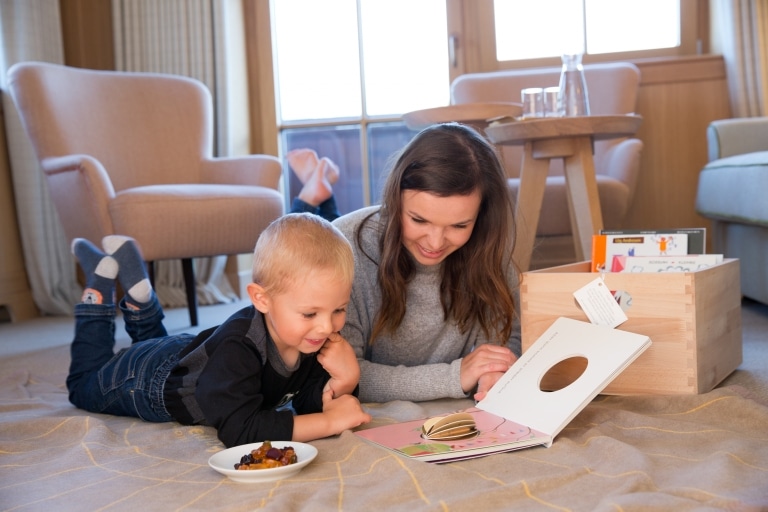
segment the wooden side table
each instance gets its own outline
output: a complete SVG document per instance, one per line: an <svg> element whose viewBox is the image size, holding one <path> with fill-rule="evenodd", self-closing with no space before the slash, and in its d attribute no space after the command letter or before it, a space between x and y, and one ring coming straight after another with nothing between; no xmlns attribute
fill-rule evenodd
<svg viewBox="0 0 768 512"><path fill-rule="evenodd" d="M584 260L591 257L592 235L604 229L593 158L593 141L630 136L636 132L643 119L638 115L615 115L610 116L594 116L537 118L489 125L484 132L494 144L523 145L523 156L515 215L517 227L514 257L522 272L529 269L551 158L563 158L569 210L577 260Z"/></svg>

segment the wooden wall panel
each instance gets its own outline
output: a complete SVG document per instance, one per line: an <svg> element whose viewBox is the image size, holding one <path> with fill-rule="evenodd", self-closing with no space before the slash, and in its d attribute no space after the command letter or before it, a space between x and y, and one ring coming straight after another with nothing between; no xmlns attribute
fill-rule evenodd
<svg viewBox="0 0 768 512"><path fill-rule="evenodd" d="M634 229L656 229L678 227L709 227L709 222L695 212L695 200L699 172L707 161L706 130L710 121L731 117L723 57L710 55L694 57L641 61L636 62L642 73L637 109L644 120L637 134L644 144L635 198L625 226Z"/></svg>

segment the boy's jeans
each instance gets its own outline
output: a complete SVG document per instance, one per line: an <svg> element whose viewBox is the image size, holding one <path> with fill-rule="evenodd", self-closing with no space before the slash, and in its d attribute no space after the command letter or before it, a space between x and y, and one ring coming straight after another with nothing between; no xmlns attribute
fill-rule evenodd
<svg viewBox="0 0 768 512"><path fill-rule="evenodd" d="M154 422L174 421L164 406L163 388L167 376L178 360L178 354L195 336L191 334L168 335L162 323L164 315L157 299L153 294L152 302L143 310L130 310L121 300L120 307L124 317L126 331L133 342L130 347L114 353L116 305L76 304L75 309L75 334L71 349L71 362L67 384L70 402L79 408L93 412L124 416L131 416Z"/></svg>

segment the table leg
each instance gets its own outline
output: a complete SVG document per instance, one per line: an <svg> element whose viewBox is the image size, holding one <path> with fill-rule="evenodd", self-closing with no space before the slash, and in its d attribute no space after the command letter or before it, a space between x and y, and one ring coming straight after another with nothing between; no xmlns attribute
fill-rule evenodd
<svg viewBox="0 0 768 512"><path fill-rule="evenodd" d="M539 220L550 162L548 158L538 159L533 157L533 142L526 142L524 149L522 163L520 171L520 182L515 210L516 237L513 258L522 271L529 270Z"/></svg>
<svg viewBox="0 0 768 512"><path fill-rule="evenodd" d="M568 199L577 260L581 261L591 258L592 244L592 234L598 234L603 228L603 223L592 150L592 142L590 137L581 137L574 141L574 155L564 158L566 183L568 194Z"/></svg>

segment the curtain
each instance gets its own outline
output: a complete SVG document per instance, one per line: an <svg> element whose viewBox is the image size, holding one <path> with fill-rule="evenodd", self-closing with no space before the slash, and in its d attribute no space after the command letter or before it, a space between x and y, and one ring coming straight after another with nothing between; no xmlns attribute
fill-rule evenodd
<svg viewBox="0 0 768 512"><path fill-rule="evenodd" d="M232 156L246 154L250 151L247 84L247 67L242 4L240 0L112 0L113 28L115 37L116 69L124 71L157 72L183 75L200 80L209 88L214 99L215 142L214 151L217 156ZM226 256L212 258L199 258L195 260L198 300L201 305L237 299L224 273ZM164 306L183 306L186 302L180 264L174 261L156 262L156 285L158 297Z"/></svg>
<svg viewBox="0 0 768 512"><path fill-rule="evenodd" d="M710 20L712 40L712 51L723 55L725 60L731 106L733 117L752 117L768 115L768 3L764 0L710 0Z"/></svg>
<svg viewBox="0 0 768 512"><path fill-rule="evenodd" d="M41 313L52 315L72 315L72 305L79 301L82 289L77 280L76 267L65 235L49 195L45 178L7 90L7 70L16 62L32 60L63 64L64 60L59 0L0 0L0 85L3 91L3 106L15 200L25 264L33 299Z"/></svg>

